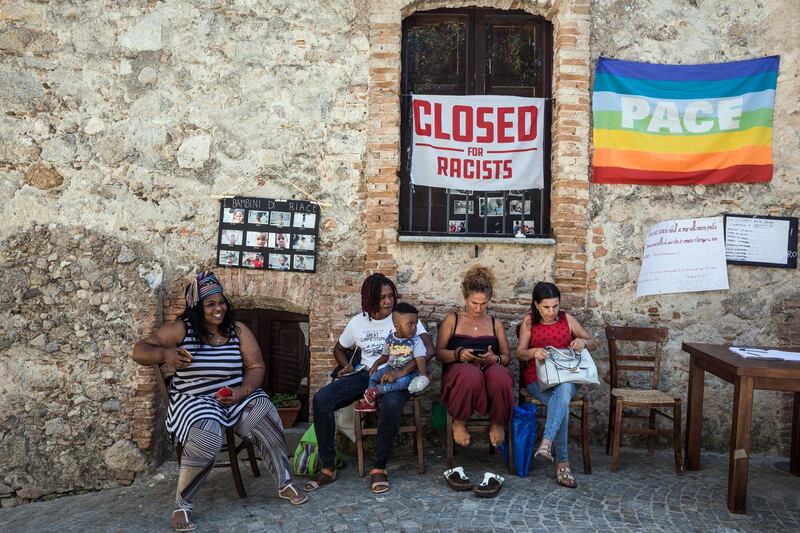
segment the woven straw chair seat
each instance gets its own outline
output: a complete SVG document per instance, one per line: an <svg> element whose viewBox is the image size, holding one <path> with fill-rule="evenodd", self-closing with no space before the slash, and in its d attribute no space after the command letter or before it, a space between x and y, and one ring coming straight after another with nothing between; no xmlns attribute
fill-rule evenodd
<svg viewBox="0 0 800 533"><path fill-rule="evenodd" d="M673 396L656 389L640 389L616 388L611 391L612 396L623 400L623 402L642 403L657 403L672 404L676 400Z"/></svg>

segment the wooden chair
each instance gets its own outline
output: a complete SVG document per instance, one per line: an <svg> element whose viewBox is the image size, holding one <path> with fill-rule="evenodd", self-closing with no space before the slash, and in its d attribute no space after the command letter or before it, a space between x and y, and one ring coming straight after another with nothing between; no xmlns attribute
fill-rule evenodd
<svg viewBox="0 0 800 533"><path fill-rule="evenodd" d="M658 435L671 435L673 439L676 473L681 476L684 472L681 455L681 399L658 390L662 347L669 337L668 328L653 328L606 326L606 334L608 342L611 374L610 378L611 391L606 451L612 455L611 470L617 472L619 465L620 438L622 433L647 435L648 453L652 455L654 451L654 437ZM642 346L652 345L652 355L636 353L620 353L617 341L634 342ZM649 388L632 388L628 380L623 387L620 377L620 372L635 373L644 376L644 382ZM648 427L622 427L622 416L649 420ZM673 425L672 429L657 429L656 424L656 415L662 416L672 421ZM642 409L649 409L649 415L632 415L623 413L626 407ZM672 408L672 415L661 410Z"/></svg>
<svg viewBox="0 0 800 533"><path fill-rule="evenodd" d="M453 468L454 460L455 443L453 436L453 419L449 412L447 414L445 448L448 468ZM512 425L513 415L513 406L509 418L509 422L506 426L506 441L509 453L509 473L515 474ZM466 427L469 432L488 432L490 425L490 420L486 417L472 417L466 422ZM494 453L494 447L489 443L489 454Z"/></svg>
<svg viewBox="0 0 800 533"><path fill-rule="evenodd" d="M251 469L254 477L260 477L260 470L257 463L254 447L251 441L244 439L237 445L236 442L236 435L232 428L225 428L225 440L220 451L228 454L229 461L225 462L216 462L213 468L222 467L230 467L234 480L238 496L241 498L246 498L246 493L239 467L238 460L239 453L246 450ZM162 369L160 365L153 365L155 369L157 381L159 385L160 392L165 405L169 404L168 386L173 376L165 373ZM179 442L175 444L178 465L180 466L183 451L182 446Z"/></svg>
<svg viewBox="0 0 800 533"><path fill-rule="evenodd" d="M418 470L419 474L425 474L423 440L423 427L421 417L421 406L419 397L415 395L404 405L402 416L413 416L413 424L401 424L399 433L415 433L414 447L417 454L418 462ZM364 447L363 438L366 436L377 435L377 427L369 427L365 426L365 422L371 413L355 411L354 429L356 440L356 447L359 477L365 477ZM380 408L380 402L377 407Z"/></svg>
<svg viewBox="0 0 800 533"><path fill-rule="evenodd" d="M588 399L580 395L576 395L570 402L569 407L569 419L578 419L581 423L581 429L580 433L582 449L584 474L592 474L590 455L589 412L589 403ZM530 393L523 384L524 382L523 376L527 365L527 361L520 361L519 380L520 385L519 390L519 397L518 401L520 405L524 403L532 403L537 406L537 418L546 418L547 410L547 406L534 397Z"/></svg>

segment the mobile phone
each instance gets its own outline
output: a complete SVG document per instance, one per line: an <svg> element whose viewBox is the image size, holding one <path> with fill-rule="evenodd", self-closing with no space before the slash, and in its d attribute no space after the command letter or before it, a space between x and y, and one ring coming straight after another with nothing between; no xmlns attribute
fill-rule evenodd
<svg viewBox="0 0 800 533"><path fill-rule="evenodd" d="M182 355L189 357L190 359L194 359L193 358L192 354L186 349L184 348L179 348L177 351Z"/></svg>
<svg viewBox="0 0 800 533"><path fill-rule="evenodd" d="M482 357L486 355L487 354L487 350L485 349L473 349L472 352L473 355L476 356Z"/></svg>
<svg viewBox="0 0 800 533"><path fill-rule="evenodd" d="M354 367L352 371L347 373L341 374L339 374L339 377L344 377L352 375L367 369L367 367L360 363Z"/></svg>

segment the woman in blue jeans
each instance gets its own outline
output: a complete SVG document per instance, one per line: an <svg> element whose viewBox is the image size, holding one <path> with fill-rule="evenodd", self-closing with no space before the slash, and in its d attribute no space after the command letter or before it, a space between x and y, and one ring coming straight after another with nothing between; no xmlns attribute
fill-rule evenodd
<svg viewBox="0 0 800 533"><path fill-rule="evenodd" d="M556 464L556 479L558 484L570 488L578 486L569 466L568 445L568 433L569 403L579 387L570 383L564 383L543 391L539 386L534 361L547 359L546 347L551 346L555 348L581 350L585 348L592 350L597 347L597 342L580 324L573 316L559 309L560 301L560 292L554 283L538 282L533 289L531 311L522 320L519 335L519 346L516 353L519 360L529 362L524 373L524 380L528 391L547 407L547 416L542 440L533 457Z"/></svg>
<svg viewBox="0 0 800 533"><path fill-rule="evenodd" d="M383 274L375 273L366 278L361 287L362 312L350 319L334 348L334 357L342 369L339 378L317 392L313 400L313 412L315 429L322 468L314 479L305 484L305 491L313 491L336 480L334 436L335 432L334 412L351 404L362 397L369 384L370 369L382 355L387 336L394 331L392 311L398 300L398 294L394 283ZM410 397L408 389L385 393L381 395L375 458L370 474L372 492L379 493L390 490L386 469L399 429L403 406ZM355 372L346 355L346 351L357 346L361 351L362 370ZM430 336L418 320L417 331L425 346L429 360L435 352Z"/></svg>

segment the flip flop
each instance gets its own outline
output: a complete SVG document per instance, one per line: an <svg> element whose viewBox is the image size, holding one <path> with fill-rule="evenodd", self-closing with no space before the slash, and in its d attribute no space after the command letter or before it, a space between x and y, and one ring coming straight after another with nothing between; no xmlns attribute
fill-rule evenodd
<svg viewBox="0 0 800 533"><path fill-rule="evenodd" d="M446 470L443 474L448 485L452 490L459 491L466 491L472 489L473 485L461 466L460 466Z"/></svg>
<svg viewBox="0 0 800 533"><path fill-rule="evenodd" d="M279 490L278 494L279 498L285 499L289 500L292 505L300 505L308 501L308 497L304 493L299 490L291 483L290 483L283 488Z"/></svg>
<svg viewBox="0 0 800 533"><path fill-rule="evenodd" d="M390 485L385 471L381 470L374 469L370 472L371 488L372 492L376 494L384 493L390 489Z"/></svg>
<svg viewBox="0 0 800 533"><path fill-rule="evenodd" d="M320 469L320 472L316 475L315 479L306 482L303 488L305 492L309 492L314 491L322 487L335 481L336 479L336 472L337 471L333 470L331 475L327 473Z"/></svg>
<svg viewBox="0 0 800 533"><path fill-rule="evenodd" d="M491 498L497 496L504 482L504 478L503 477L487 471L484 475L483 481L472 489L477 497Z"/></svg>
<svg viewBox="0 0 800 533"><path fill-rule="evenodd" d="M175 509L172 514L174 519L175 513L182 512L184 519L186 525L182 526L175 525L173 521L172 525L173 529L179 532L194 531L197 527L197 525L191 521L188 515L188 511L184 509Z"/></svg>

